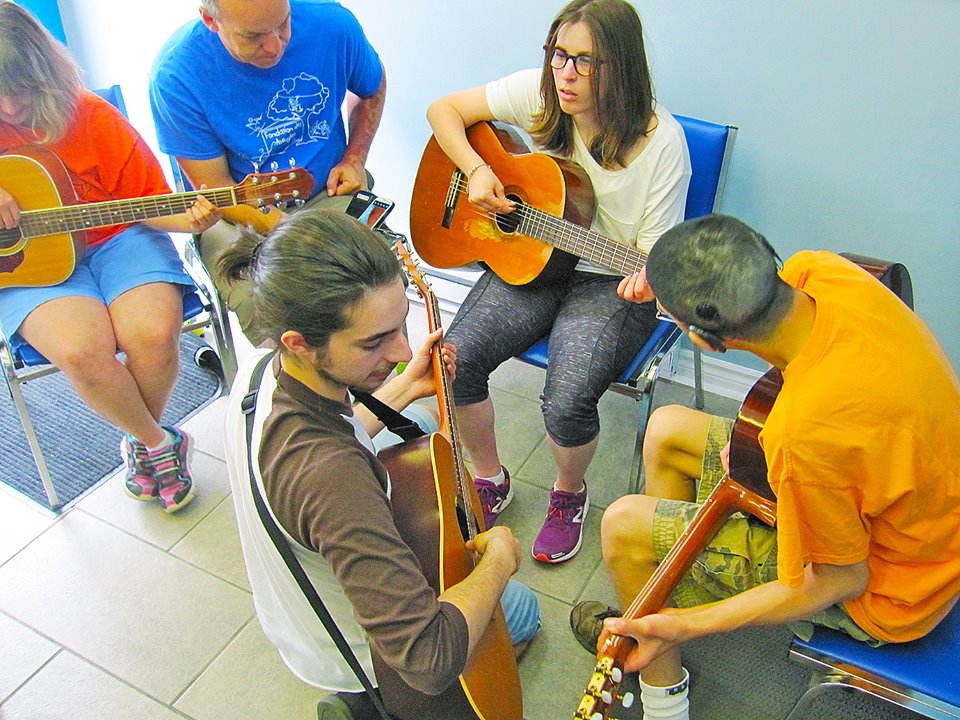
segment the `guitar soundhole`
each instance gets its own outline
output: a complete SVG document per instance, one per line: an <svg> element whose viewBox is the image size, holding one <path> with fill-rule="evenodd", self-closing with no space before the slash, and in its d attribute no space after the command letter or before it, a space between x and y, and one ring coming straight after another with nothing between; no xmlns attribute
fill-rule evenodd
<svg viewBox="0 0 960 720"><path fill-rule="evenodd" d="M21 234L18 228L14 228L12 229L0 229L0 250L4 250L13 247L19 243L21 239Z"/></svg>
<svg viewBox="0 0 960 720"><path fill-rule="evenodd" d="M512 213L498 213L495 217L498 228L505 233L512 233L516 232L522 219L519 212L516 210ZM523 201L517 196L509 193L506 198L515 202L519 208Z"/></svg>

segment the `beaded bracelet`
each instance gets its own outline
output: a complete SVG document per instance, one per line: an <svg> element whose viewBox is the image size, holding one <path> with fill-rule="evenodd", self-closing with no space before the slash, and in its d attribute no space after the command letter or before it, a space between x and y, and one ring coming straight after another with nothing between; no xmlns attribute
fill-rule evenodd
<svg viewBox="0 0 960 720"><path fill-rule="evenodd" d="M475 172L484 167L490 168L489 163L481 162L470 169L466 174L466 178L468 185Z"/></svg>

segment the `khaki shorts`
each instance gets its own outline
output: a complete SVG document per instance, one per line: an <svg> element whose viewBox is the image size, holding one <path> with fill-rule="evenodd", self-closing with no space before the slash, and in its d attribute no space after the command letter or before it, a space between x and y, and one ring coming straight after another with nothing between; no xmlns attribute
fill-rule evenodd
<svg viewBox="0 0 960 720"><path fill-rule="evenodd" d="M707 604L733 596L751 588L777 579L777 547L776 530L755 519L749 519L744 513L735 513L720 529L695 560L689 571L683 575L672 594L673 604L678 607L691 607ZM661 499L655 510L653 525L654 548L658 562L662 562L724 474L719 454L730 438L734 421L727 418L714 417L709 428L701 475L696 485L696 503ZM789 624L794 633L807 641L813 633L813 624L820 624L846 633L858 640L874 645L883 644L860 629L840 605L834 605L818 613L808 620Z"/></svg>

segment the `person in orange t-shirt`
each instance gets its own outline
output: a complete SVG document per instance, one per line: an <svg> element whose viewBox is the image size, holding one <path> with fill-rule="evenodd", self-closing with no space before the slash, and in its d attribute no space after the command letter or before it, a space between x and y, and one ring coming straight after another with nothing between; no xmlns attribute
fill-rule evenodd
<svg viewBox="0 0 960 720"><path fill-rule="evenodd" d="M87 249L67 281L49 287L8 287L0 290L0 327L14 345L27 342L63 371L86 404L126 433L120 448L127 469L124 488L135 499L159 502L167 512L177 512L194 498L193 483L187 464L191 438L180 429L158 423L178 375L183 290L193 285L169 236L163 231L200 232L215 223L221 214L201 196L185 214L86 231ZM140 136L117 109L81 87L79 70L67 52L27 11L10 2L0 1L0 154L8 154L25 145L39 145L59 157L81 204L170 193L159 164ZM0 176L0 228L16 229L20 221L20 207ZM127 354L125 365L116 358L118 348ZM7 179L12 191L16 179Z"/></svg>
<svg viewBox="0 0 960 720"><path fill-rule="evenodd" d="M733 217L711 216L682 224L664 234L651 252L645 273L661 307L701 348L721 351L730 348L750 351L783 371L783 384L759 437L777 504L776 530L738 515L726 523L673 591L674 608L636 620L597 618L617 611L578 605L571 618L578 636L608 632L633 636L640 643L628 659L627 670L640 670L642 693L687 684L678 646L694 638L750 625L789 623L796 633L809 638L813 623L827 625L870 644L911 641L930 632L952 609L960 593L960 382L929 328L894 294L863 269L833 253L804 251L792 256L778 273L778 257L764 237ZM623 497L606 509L602 526L603 554L623 607L632 601L723 473L731 422L675 405L658 410L651 419L643 450L648 494ZM624 278L620 294L631 300L635 279ZM687 709L679 707L657 717L684 718Z"/></svg>

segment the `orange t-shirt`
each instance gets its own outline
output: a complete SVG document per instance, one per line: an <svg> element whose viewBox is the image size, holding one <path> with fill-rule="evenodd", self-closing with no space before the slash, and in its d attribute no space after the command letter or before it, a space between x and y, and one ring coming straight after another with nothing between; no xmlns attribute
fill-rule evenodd
<svg viewBox="0 0 960 720"><path fill-rule="evenodd" d="M786 586L799 586L807 562L843 565L867 560L869 579L866 593L843 604L856 623L873 637L894 642L912 640L929 632L949 611L960 591L960 382L931 331L895 295L860 268L829 252L799 252L785 264L781 276L816 301L816 319L811 337L799 355L784 370L784 384L760 436L778 506L778 577Z"/></svg>
<svg viewBox="0 0 960 720"><path fill-rule="evenodd" d="M169 193L169 188L159 163L143 139L120 112L109 103L92 92L82 90L78 99L75 115L65 136L57 141L43 146L58 156L65 166L80 204L139 197ZM37 143L37 136L29 129L0 122L0 155L18 146ZM129 225L119 225L86 231L87 246L101 245Z"/></svg>

